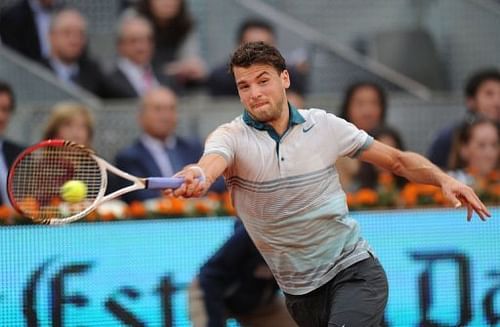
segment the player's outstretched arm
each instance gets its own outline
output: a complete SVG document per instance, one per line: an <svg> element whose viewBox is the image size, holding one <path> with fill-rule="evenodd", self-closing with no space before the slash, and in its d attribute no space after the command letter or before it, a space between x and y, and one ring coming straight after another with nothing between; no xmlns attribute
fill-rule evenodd
<svg viewBox="0 0 500 327"><path fill-rule="evenodd" d="M482 220L486 220L491 215L485 206L471 188L446 174L424 157L418 154L407 151L403 152L375 140L369 148L362 152L359 158L364 161L369 162L404 177L413 182L420 183L429 184L441 187L443 194L455 207L466 206L468 211L467 216L468 221L471 221L473 210L477 213Z"/></svg>
<svg viewBox="0 0 500 327"><path fill-rule="evenodd" d="M224 171L227 167L227 161L223 156L216 154L208 154L203 156L197 164L189 165L184 168L175 175L176 176L184 178L184 183L178 188L174 190L170 189L165 190L165 194L170 196L185 197L198 197L203 195L210 187L214 182Z"/></svg>

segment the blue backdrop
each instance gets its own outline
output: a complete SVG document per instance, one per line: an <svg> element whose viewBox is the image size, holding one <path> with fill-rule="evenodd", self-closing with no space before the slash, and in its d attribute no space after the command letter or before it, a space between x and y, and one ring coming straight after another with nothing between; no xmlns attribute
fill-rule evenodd
<svg viewBox="0 0 500 327"><path fill-rule="evenodd" d="M83 223L57 227L45 226L0 227L0 326L94 326L120 326L126 320L150 326L160 326L171 319L174 326L188 326L186 288L199 267L232 231L233 222L232 218L200 218L193 219L128 221L108 223ZM369 240L387 271L390 288L390 296L387 312L388 326L417 326L422 322L433 322L443 326L489 326L500 320L500 251L497 244L500 236L499 208L493 208L494 218L484 224L477 219L467 224L464 210L438 210L357 212L352 215L360 221L364 237Z"/></svg>

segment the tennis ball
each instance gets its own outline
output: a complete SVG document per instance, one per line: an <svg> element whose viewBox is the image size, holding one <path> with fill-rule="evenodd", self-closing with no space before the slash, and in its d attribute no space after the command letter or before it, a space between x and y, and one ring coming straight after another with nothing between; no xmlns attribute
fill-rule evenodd
<svg viewBox="0 0 500 327"><path fill-rule="evenodd" d="M63 200L67 202L74 203L84 200L87 194L87 187L85 183L81 181L77 180L70 180L63 184L60 190L60 193Z"/></svg>

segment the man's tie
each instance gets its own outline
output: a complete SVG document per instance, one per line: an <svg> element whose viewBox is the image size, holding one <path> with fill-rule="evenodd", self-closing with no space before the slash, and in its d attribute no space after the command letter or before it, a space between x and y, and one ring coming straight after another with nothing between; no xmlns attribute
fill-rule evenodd
<svg viewBox="0 0 500 327"><path fill-rule="evenodd" d="M143 79L144 87L144 91L147 91L153 88L154 81L153 74L151 70L151 68L145 68L143 72Z"/></svg>
<svg viewBox="0 0 500 327"><path fill-rule="evenodd" d="M168 147L165 148L167 154L168 160L169 160L172 172L171 176L183 168L183 164L180 159L178 155L177 151Z"/></svg>

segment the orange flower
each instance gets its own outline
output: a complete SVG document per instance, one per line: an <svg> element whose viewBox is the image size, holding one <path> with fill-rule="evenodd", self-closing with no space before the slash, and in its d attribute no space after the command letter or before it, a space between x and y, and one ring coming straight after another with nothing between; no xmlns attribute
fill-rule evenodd
<svg viewBox="0 0 500 327"><path fill-rule="evenodd" d="M226 192L222 195L223 205L224 209L227 214L232 216L236 215L236 211L234 207L233 208L232 200L230 194L230 192Z"/></svg>
<svg viewBox="0 0 500 327"><path fill-rule="evenodd" d="M356 201L356 197L353 193L349 192L350 193L346 193L346 198L347 204L349 208L354 207L359 204Z"/></svg>
<svg viewBox="0 0 500 327"><path fill-rule="evenodd" d="M447 199L446 199L441 191L441 190L437 189L439 190L435 192L433 196L433 200L438 204L444 204L448 203Z"/></svg>
<svg viewBox="0 0 500 327"><path fill-rule="evenodd" d="M94 221L98 220L99 216L97 212L97 210L92 210L85 218L85 220L90 221Z"/></svg>
<svg viewBox="0 0 500 327"><path fill-rule="evenodd" d="M116 218L114 214L112 213L114 212L108 211L103 213L102 213L100 218L101 218L102 221L110 221L115 219Z"/></svg>
<svg viewBox="0 0 500 327"><path fill-rule="evenodd" d="M367 188L361 188L355 195L356 199L355 201L360 204L363 205L374 205L377 203L378 199L378 194L374 190Z"/></svg>
<svg viewBox="0 0 500 327"><path fill-rule="evenodd" d="M201 200L197 201L196 200L195 206L196 212L200 214L205 215L212 211L212 209L207 201Z"/></svg>
<svg viewBox="0 0 500 327"><path fill-rule="evenodd" d="M394 177L391 173L384 171L383 171L378 174L378 182L381 186L386 187L391 187L394 183Z"/></svg>
<svg viewBox="0 0 500 327"><path fill-rule="evenodd" d="M416 184L412 183L407 183L409 184L406 184L401 192L401 196L403 200L403 203L408 207L412 207L416 205L418 196L418 188Z"/></svg>
<svg viewBox="0 0 500 327"><path fill-rule="evenodd" d="M11 217L14 213L13 209L5 205L1 205L3 206L0 206L0 219L7 219Z"/></svg>
<svg viewBox="0 0 500 327"><path fill-rule="evenodd" d="M23 211L27 213L28 215L36 217L38 215L40 207L38 202L36 198L32 197L27 197L18 202L18 204L19 208Z"/></svg>
<svg viewBox="0 0 500 327"><path fill-rule="evenodd" d="M127 214L131 217L139 218L143 218L146 217L147 214L146 209L143 203L139 201L135 201L131 202L127 209Z"/></svg>

